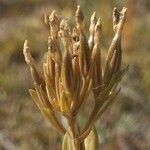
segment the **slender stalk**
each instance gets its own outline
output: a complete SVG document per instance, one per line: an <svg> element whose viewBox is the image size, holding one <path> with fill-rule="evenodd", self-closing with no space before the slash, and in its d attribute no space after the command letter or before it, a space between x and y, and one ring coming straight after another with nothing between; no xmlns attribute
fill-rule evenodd
<svg viewBox="0 0 150 150"><path fill-rule="evenodd" d="M68 123L70 127L72 133L73 139L74 150L84 150L84 143L82 143L78 140L76 140L77 137L79 133L79 128L76 117L72 117L72 118L68 120Z"/></svg>

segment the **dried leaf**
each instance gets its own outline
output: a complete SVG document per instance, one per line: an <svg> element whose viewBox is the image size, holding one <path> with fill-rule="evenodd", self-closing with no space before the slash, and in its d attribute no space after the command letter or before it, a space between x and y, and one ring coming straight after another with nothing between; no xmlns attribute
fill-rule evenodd
<svg viewBox="0 0 150 150"><path fill-rule="evenodd" d="M62 149L63 150L74 150L72 140L67 132L64 136L63 140Z"/></svg>
<svg viewBox="0 0 150 150"><path fill-rule="evenodd" d="M66 132L64 127L60 124L55 115L50 109L45 107L40 103L37 92L33 90L29 90L30 93L33 99L39 108L40 110L49 121L52 125L55 129L56 127L56 130L63 134L65 134L65 132Z"/></svg>
<svg viewBox="0 0 150 150"><path fill-rule="evenodd" d="M84 141L85 146L85 150L98 150L98 135L95 127L93 127L93 128L88 136Z"/></svg>

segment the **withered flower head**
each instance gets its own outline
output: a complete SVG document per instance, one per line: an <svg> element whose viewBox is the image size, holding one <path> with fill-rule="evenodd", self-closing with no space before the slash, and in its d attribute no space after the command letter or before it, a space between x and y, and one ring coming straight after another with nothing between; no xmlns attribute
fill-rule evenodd
<svg viewBox="0 0 150 150"><path fill-rule="evenodd" d="M76 17L76 26L71 30L66 20L60 20L57 14L54 10L49 17L49 21L46 17L46 23L48 23L50 27L50 34L48 38L48 49L46 61L43 65L43 75L40 75L37 69L33 58L30 52L27 41L25 41L24 46L23 52L27 63L29 65L34 83L35 89L30 91L31 96L41 111L48 119L53 126L55 128L61 133L65 134L68 130L62 123L57 116L57 111L65 117L68 121L68 127L70 127L72 133L72 137L77 143L81 143L89 134L93 128L95 122L102 114L106 109L113 101L120 90L116 87L120 81L125 73L129 67L122 69L122 58L121 41L121 37L126 15L126 8L123 8L121 12L114 8L113 15L113 27L115 34L111 44L109 48L104 69L101 64L101 43L102 23L100 17L98 20L96 17L96 13L94 12L91 17L91 21L89 29L90 35L88 40L86 36L86 31L84 27L84 16L80 7L78 5L75 17ZM81 131L78 130L77 120L77 116L81 107L87 99L90 93L93 93L94 97L93 101L95 105L87 121L83 130Z"/></svg>

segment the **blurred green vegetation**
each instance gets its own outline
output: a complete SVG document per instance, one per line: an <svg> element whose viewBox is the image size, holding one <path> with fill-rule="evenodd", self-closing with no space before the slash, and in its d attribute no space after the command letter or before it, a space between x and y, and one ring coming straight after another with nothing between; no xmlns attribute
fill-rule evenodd
<svg viewBox="0 0 150 150"><path fill-rule="evenodd" d="M106 53L113 36L112 23L112 13L113 7L117 7L120 9L124 6L128 7L127 20L123 38L123 58L124 64L130 64L130 69L122 83L122 90L116 101L109 110L105 112L101 119L97 122L97 127L99 131L100 142L102 150L150 150L150 145L149 141L150 137L150 96L149 92L150 84L150 57L150 41L150 15L149 11L150 7L150 1L148 0L139 1L133 0L120 1L116 0L113 1L109 0L53 0L1 0L0 3L0 121L0 150L9 150L6 143L3 142L3 139L7 139L11 144L22 150L41 150L45 149L54 150L60 150L61 138L51 127L41 114L29 96L28 89L32 87L31 77L27 66L24 61L22 50L24 40L28 38L32 52L38 63L42 61L43 54L47 51L47 42L48 30L43 22L43 13L49 13L54 9L55 9L72 24L71 20L73 17L77 4L80 4L84 12L88 31L89 18L93 11L97 11L97 16L102 18L103 27L102 52L104 54ZM81 118L81 122L84 123L85 117L89 107L87 107Z"/></svg>

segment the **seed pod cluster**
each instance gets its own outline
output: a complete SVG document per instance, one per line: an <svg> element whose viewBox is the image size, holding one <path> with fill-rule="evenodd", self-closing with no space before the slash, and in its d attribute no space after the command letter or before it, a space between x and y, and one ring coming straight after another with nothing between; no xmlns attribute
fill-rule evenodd
<svg viewBox="0 0 150 150"><path fill-rule="evenodd" d="M48 40L48 51L46 56L46 60L43 65L43 75L40 75L36 67L35 62L31 54L29 49L27 39L25 42L23 51L26 61L30 68L34 84L35 89L30 91L31 96L41 111L48 119L53 126L55 128L63 134L64 134L68 131L63 125L57 116L57 112L65 117L68 121L70 126L72 125L71 121L75 119L79 113L79 110L84 103L87 99L90 93L93 93L94 97L93 101L95 105L85 125L84 129L76 134L74 138L78 140L83 141L88 135L92 129L95 122L113 101L120 90L116 87L125 73L129 67L122 69L121 63L122 63L121 37L126 15L126 8L123 8L121 12L120 12L115 8L113 12L113 21L114 37L110 46L108 52L106 59L105 67L103 68L101 64L101 44L102 24L101 19L96 17L96 13L94 12L91 17L91 20L89 30L89 38L87 38L86 33L84 17L83 13L80 7L78 5L75 16L76 18L76 23L74 28L70 29L68 22L64 19L60 19L55 11L52 12L49 17L45 16L45 22L50 28Z"/></svg>

